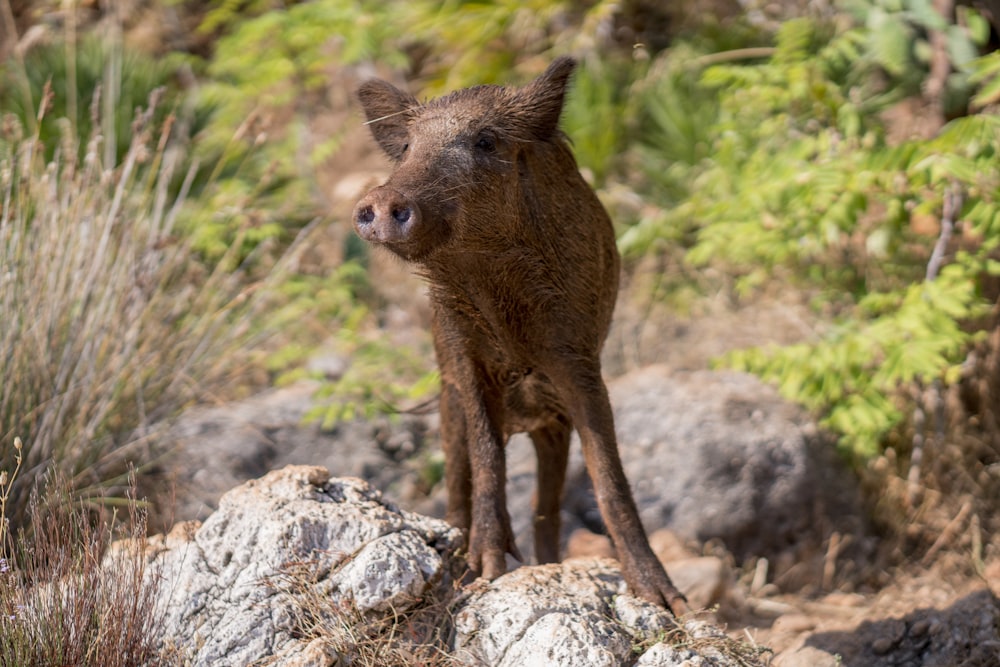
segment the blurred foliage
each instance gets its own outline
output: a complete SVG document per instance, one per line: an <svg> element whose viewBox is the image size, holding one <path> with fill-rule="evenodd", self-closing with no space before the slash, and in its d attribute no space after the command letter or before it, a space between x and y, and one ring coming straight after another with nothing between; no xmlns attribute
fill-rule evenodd
<svg viewBox="0 0 1000 667"><path fill-rule="evenodd" d="M898 96L918 93L931 62L932 48L928 35L935 31L943 34L948 59L952 70L945 83L943 106L946 114L961 113L968 101L972 83L969 79L972 62L978 57L980 47L987 42L990 32L989 22L972 7L956 6L956 20L953 24L936 11L931 0L843 0L840 6L856 20L860 42L855 60L878 64L893 80L892 92Z"/></svg>
<svg viewBox="0 0 1000 667"><path fill-rule="evenodd" d="M430 45L436 60L430 63L430 71L424 82L427 95L434 96L473 84L502 84L511 82L510 74L527 57L537 56L551 50L561 33L557 27L572 24L582 27L585 22L571 17L580 5L569 0L495 0L487 2L463 0L448 0L441 2L419 0L409 4L410 39ZM588 11L596 16L607 13L611 3L601 0ZM584 32L576 36L576 40L587 38Z"/></svg>
<svg viewBox="0 0 1000 667"><path fill-rule="evenodd" d="M240 23L251 18L257 17L270 11L279 11L285 8L287 3L277 0L220 0L208 3L208 7L197 28L198 32L206 34L213 33L224 33L229 31ZM171 0L176 3L183 0Z"/></svg>
<svg viewBox="0 0 1000 667"><path fill-rule="evenodd" d="M253 276L315 225L330 223L313 174L339 155L344 130L329 132L316 120L345 112L338 67L377 63L411 79L411 90L425 98L474 83L524 83L557 55L573 53L580 61L562 119L581 167L616 213L625 260L663 255L678 293L716 279L740 298L779 283L807 291L832 324L805 344L733 353L720 363L759 373L820 414L841 434L845 451L868 458L903 420L907 387L960 381L959 368L988 325L986 285L995 273L997 103L1000 98L1000 62L996 54L980 55L991 33L985 20L971 8L959 7L952 21L936 14L929 0L843 0L823 16L802 16L775 26L747 16L711 17L689 7L691 31L656 42L670 47L657 52L628 21L667 26L684 7L656 8L655 3L485 0L315 0L309 1L207 0L197 32L218 36L206 61L181 53L143 63L117 48L122 100L144 99L151 87L166 86L189 166L170 188L184 195L176 222L205 264L224 272ZM301 368L314 345L331 336L336 353L349 360L342 375L326 379L321 391L332 398L321 416L327 423L423 395L433 386L427 352L390 344L376 326L380 303L367 284L364 253L345 252L346 259L334 268L288 270L269 318L294 333L280 352L269 354L268 369L284 381L310 374ZM65 48L31 51L21 67L4 68L5 93L15 84L31 93L21 103L6 93L1 107L19 103L26 123L49 75L55 92L72 88L66 62L76 62L79 98L89 99L110 60L85 39L70 60ZM885 112L924 93L937 37L942 36L949 68L937 112L953 120L933 139L890 139ZM948 196L961 202L952 239L933 260ZM60 134L46 117L38 136L51 153ZM65 113L80 131L92 116L68 100ZM179 87L170 76L181 67L194 74L195 83Z"/></svg>
<svg viewBox="0 0 1000 667"><path fill-rule="evenodd" d="M112 159L121 159L128 147L136 108L145 105L150 91L162 87L176 94L171 78L180 58L155 59L140 53L123 50L119 41L86 34L78 44L67 47L64 43L44 44L31 51L29 57L20 62L12 58L0 71L0 112L14 114L21 126L36 131L50 158L59 146L64 132L60 125L68 121L72 132L78 137L90 137L96 129L102 133L106 159L110 150ZM48 82L48 112L39 119L38 113L43 101L41 96ZM158 111L157 121L161 122L169 111L170 101L166 100ZM92 127L95 121L104 126L97 128Z"/></svg>

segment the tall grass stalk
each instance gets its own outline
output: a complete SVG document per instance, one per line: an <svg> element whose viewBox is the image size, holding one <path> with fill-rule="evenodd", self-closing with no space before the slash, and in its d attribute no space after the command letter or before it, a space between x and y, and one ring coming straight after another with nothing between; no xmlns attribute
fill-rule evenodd
<svg viewBox="0 0 1000 667"><path fill-rule="evenodd" d="M28 492L46 470L57 468L77 495L96 496L123 489L129 461L140 467L151 461L150 438L157 424L197 397L220 392L239 371L247 336L250 284L227 256L212 269L197 262L185 238L173 232L179 212L190 203L186 196L199 165L177 174L186 157L181 142L173 138L174 115L159 126L152 121L162 93L156 90L132 122L130 142L119 162L107 151L103 105L97 94L91 105L92 135L78 138L68 121L62 124L60 143L49 161L36 129L32 135L11 115L0 120L0 343L0 444L20 436L24 443L24 466L11 491L7 510L15 526L24 520ZM12 451L0 449L0 469L11 467ZM46 93L36 118L44 117L50 95Z"/></svg>

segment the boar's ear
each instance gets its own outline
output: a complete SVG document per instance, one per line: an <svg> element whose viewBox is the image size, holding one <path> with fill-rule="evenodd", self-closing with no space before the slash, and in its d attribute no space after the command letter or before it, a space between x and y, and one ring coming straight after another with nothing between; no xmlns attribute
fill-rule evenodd
<svg viewBox="0 0 1000 667"><path fill-rule="evenodd" d="M555 59L539 77L518 91L515 97L514 113L518 117L519 125L523 125L530 137L539 140L548 140L557 132L559 120L562 111L567 84L576 64L574 59L565 56Z"/></svg>
<svg viewBox="0 0 1000 667"><path fill-rule="evenodd" d="M408 142L408 131L407 127L411 110L418 106L416 99L383 80L373 79L362 84L356 92L367 118L367 122L374 138L393 161L401 159Z"/></svg>

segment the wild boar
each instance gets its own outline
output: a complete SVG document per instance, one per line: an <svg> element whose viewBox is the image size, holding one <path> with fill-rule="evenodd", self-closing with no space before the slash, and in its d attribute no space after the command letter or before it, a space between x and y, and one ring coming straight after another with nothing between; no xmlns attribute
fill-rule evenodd
<svg viewBox="0 0 1000 667"><path fill-rule="evenodd" d="M508 552L520 560L505 501L505 444L511 433L528 432L534 445L538 463L534 513L535 555L540 564L559 560L560 513L571 432L576 427L602 516L615 546L626 581L634 594L681 614L686 604L650 547L620 461L610 403L601 372L600 356L617 296L620 265L611 219L580 173L559 121L574 60L565 57L555 60L539 77L523 88L479 85L424 103L382 80L367 80L357 92L374 138L396 166L387 182L366 194L354 209L354 225L362 238L412 263L428 283L433 316L432 332L441 375L441 434L446 460L447 520L466 531L470 570L492 580L505 572Z"/></svg>

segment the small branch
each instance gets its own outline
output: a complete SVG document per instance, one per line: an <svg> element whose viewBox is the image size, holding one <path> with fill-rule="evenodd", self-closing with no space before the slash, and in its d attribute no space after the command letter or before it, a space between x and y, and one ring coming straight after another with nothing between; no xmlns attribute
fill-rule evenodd
<svg viewBox="0 0 1000 667"><path fill-rule="evenodd" d="M757 594L763 589L767 582L769 563L767 558L759 558L756 564L754 573L750 587L751 594Z"/></svg>
<svg viewBox="0 0 1000 667"><path fill-rule="evenodd" d="M925 438L925 431L926 417L923 405L922 396L917 396L913 417L913 433L910 463L907 478L907 488L906 499L907 505L911 508L915 507L919 500L920 490L920 474Z"/></svg>
<svg viewBox="0 0 1000 667"><path fill-rule="evenodd" d="M959 530L972 510L972 502L966 501L962 506L956 516L952 519L941 533L921 560L921 566L927 566L931 564L935 555L946 545L951 544Z"/></svg>
<svg viewBox="0 0 1000 667"><path fill-rule="evenodd" d="M940 270L948 244L953 234L956 218L960 212L964 199L960 186L953 184L945 193L943 203L940 234L927 265L925 280L930 281L935 279Z"/></svg>
<svg viewBox="0 0 1000 667"><path fill-rule="evenodd" d="M926 416L923 403L932 404L935 434L939 440L943 440L944 432L944 404L940 380L935 380L929 390L930 400L925 402L925 396L918 397L913 416L914 430L911 459L907 477L907 501L911 508L918 502L921 466L926 442L925 434ZM925 281L930 283L938 276L959 215L964 201L962 189L957 183L953 183L945 191L943 201L940 233L926 268Z"/></svg>

